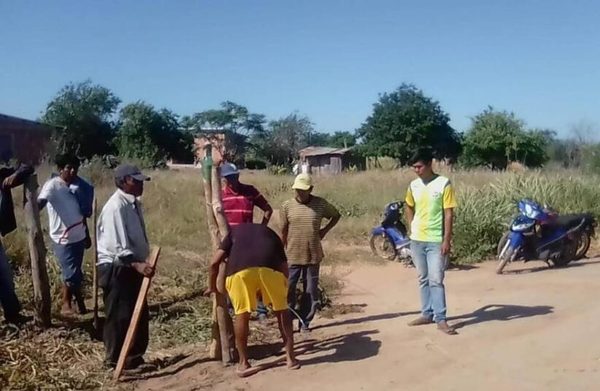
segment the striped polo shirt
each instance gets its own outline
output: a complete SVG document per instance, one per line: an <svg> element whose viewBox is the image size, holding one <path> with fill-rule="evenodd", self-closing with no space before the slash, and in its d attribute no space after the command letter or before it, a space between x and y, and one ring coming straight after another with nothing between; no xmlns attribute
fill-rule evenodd
<svg viewBox="0 0 600 391"><path fill-rule="evenodd" d="M321 243L320 234L321 225L323 219L329 219L340 216L339 211L322 197L312 196L307 204L300 203L294 198L283 203L281 210L281 220L283 225L288 227L287 254L288 260L291 265L298 265L319 264L323 258L323 251Z"/></svg>
<svg viewBox="0 0 600 391"><path fill-rule="evenodd" d="M255 205L263 210L267 210L269 206L268 202L254 186L240 183L238 193L228 186L222 190L222 203L224 212L229 225L233 226L245 223L253 223L253 211Z"/></svg>

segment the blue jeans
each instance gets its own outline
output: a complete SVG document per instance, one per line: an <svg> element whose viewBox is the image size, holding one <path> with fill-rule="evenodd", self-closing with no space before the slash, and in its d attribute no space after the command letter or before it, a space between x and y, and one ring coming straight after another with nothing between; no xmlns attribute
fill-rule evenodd
<svg viewBox="0 0 600 391"><path fill-rule="evenodd" d="M10 320L19 314L21 307L15 292L12 268L8 261L8 258L0 241L0 302L3 308L5 319Z"/></svg>
<svg viewBox="0 0 600 391"><path fill-rule="evenodd" d="M411 241L411 246L412 258L418 273L421 303L421 308L422 316L432 319L437 323L446 320L446 307L445 288L443 282L447 259L441 253L441 243Z"/></svg>

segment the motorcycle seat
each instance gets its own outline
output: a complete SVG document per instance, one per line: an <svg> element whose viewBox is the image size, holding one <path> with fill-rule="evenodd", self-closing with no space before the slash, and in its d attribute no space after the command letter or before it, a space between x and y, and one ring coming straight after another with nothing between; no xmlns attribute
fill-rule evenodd
<svg viewBox="0 0 600 391"><path fill-rule="evenodd" d="M556 220L556 224L561 226L567 229L573 228L577 226L584 220L585 220L584 226L585 225L593 223L594 217L589 213L585 213L581 214L573 214L559 215Z"/></svg>

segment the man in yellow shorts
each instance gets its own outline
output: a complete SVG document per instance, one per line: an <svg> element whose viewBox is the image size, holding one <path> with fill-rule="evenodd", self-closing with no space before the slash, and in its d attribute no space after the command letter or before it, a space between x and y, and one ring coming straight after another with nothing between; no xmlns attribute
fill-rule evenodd
<svg viewBox="0 0 600 391"><path fill-rule="evenodd" d="M234 331L239 358L238 376L244 377L254 373L248 361L247 347L250 314L257 309L257 294L260 293L265 305L271 306L277 318L285 348L288 368L297 369L301 366L296 359L293 349L293 334L292 323L287 304L287 285L288 269L287 260L282 242L277 234L265 225L259 224L244 223L233 227L230 233L222 242L211 262L210 269L210 285L205 294L209 294L217 291L217 276L220 264L227 259L226 270L226 288L235 312Z"/></svg>

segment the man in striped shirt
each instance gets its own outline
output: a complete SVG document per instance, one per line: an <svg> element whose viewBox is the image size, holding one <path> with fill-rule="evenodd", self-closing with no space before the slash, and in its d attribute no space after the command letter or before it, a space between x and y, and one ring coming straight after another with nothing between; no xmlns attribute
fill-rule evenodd
<svg viewBox="0 0 600 391"><path fill-rule="evenodd" d="M313 187L311 175L303 173L297 176L292 187L295 192L295 197L285 202L282 206L281 212L282 230L282 239L287 251L287 257L290 264L289 273L288 304L293 310L296 305L296 286L301 276L304 282L304 291L310 298L310 307L305 314L301 309L301 331L309 331L309 325L315 314L319 305L318 285L320 264L323 258L323 252L321 241L338 222L340 218L340 213L336 208L324 199L311 194ZM321 227L323 219L328 220L325 226Z"/></svg>
<svg viewBox="0 0 600 391"><path fill-rule="evenodd" d="M253 223L253 213L255 205L265 212L261 223L267 225L273 213L272 207L262 195L254 186L241 183L239 180L239 172L236 166L230 163L224 163L221 168L221 175L225 185L222 191L222 203L224 212L227 220L230 226L235 226L244 223Z"/></svg>

